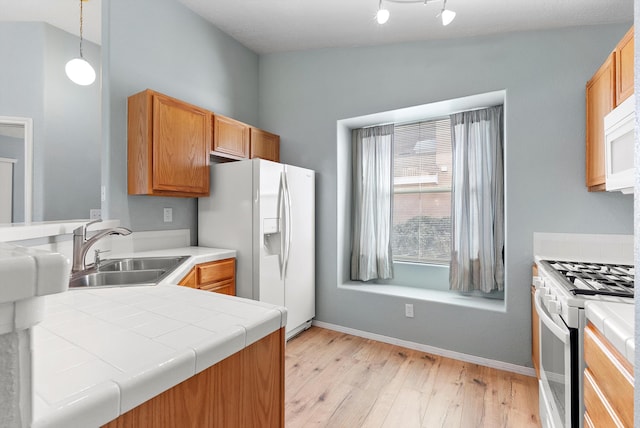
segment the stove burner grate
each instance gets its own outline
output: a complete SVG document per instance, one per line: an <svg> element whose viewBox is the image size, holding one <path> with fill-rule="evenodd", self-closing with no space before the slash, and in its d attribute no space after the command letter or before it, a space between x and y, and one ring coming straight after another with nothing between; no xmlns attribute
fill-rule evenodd
<svg viewBox="0 0 640 428"><path fill-rule="evenodd" d="M566 281L567 288L575 295L603 295L625 297L633 297L634 293L634 267L630 265L598 263L585 263L565 261L545 260L548 265L563 277Z"/></svg>

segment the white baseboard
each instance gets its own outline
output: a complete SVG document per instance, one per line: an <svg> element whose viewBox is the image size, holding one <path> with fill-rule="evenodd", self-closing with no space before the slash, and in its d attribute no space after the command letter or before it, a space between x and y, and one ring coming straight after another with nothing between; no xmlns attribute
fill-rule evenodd
<svg viewBox="0 0 640 428"><path fill-rule="evenodd" d="M534 377L536 376L535 369L504 362L452 351L426 345L368 332L314 320L312 325L319 327L344 333L360 337L424 352L445 357L497 369L519 374Z"/></svg>

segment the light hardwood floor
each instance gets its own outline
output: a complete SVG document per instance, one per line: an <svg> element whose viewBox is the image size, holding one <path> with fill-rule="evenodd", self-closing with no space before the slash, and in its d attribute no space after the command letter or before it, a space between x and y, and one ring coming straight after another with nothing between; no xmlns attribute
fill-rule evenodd
<svg viewBox="0 0 640 428"><path fill-rule="evenodd" d="M487 427L539 427L537 382L534 378L463 362L316 327L312 328L287 343L285 360L286 370L285 422L287 428L306 427L385 427L400 428L423 427L427 428L444 427L448 428Z"/></svg>

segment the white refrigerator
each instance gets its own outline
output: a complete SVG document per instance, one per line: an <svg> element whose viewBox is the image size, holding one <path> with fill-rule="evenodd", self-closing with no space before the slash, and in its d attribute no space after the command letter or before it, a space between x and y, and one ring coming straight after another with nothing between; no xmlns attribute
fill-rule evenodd
<svg viewBox="0 0 640 428"><path fill-rule="evenodd" d="M209 197L198 199L198 244L202 246L235 249L237 253L236 292L238 296L287 307L286 335L288 339L309 327L315 314L315 171L259 159L252 159L211 165L211 189Z"/></svg>

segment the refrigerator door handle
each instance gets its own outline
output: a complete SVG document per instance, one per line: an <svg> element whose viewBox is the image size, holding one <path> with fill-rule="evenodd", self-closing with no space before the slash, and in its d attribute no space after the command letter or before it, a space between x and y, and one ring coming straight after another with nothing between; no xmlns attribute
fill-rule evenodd
<svg viewBox="0 0 640 428"><path fill-rule="evenodd" d="M278 260L280 271L280 277L283 281L285 272L284 270L285 262L284 254L285 244L285 235L284 231L285 225L285 193L284 176L284 172L281 172L278 193L278 211L280 238L280 251L278 256Z"/></svg>
<svg viewBox="0 0 640 428"><path fill-rule="evenodd" d="M285 171L283 174L284 179L285 203L286 214L285 221L285 229L286 235L285 240L286 244L285 245L283 267L283 280L286 274L290 254L291 238L291 201L289 189L288 179Z"/></svg>

